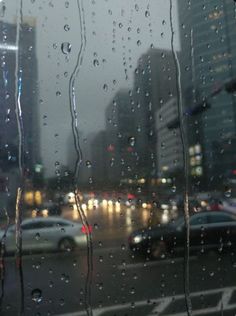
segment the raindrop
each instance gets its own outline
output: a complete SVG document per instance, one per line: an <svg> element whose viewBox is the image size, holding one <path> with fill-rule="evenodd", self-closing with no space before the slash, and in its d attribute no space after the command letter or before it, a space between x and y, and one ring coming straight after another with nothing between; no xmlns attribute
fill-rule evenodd
<svg viewBox="0 0 236 316"><path fill-rule="evenodd" d="M64 299L61 298L59 301L60 306L63 306L65 303Z"/></svg>
<svg viewBox="0 0 236 316"><path fill-rule="evenodd" d="M40 234L38 233L35 234L35 239L38 240L40 239Z"/></svg>
<svg viewBox="0 0 236 316"><path fill-rule="evenodd" d="M66 55L70 53L71 51L71 44L68 42L63 42L61 45L61 49L64 55L65 53Z"/></svg>
<svg viewBox="0 0 236 316"><path fill-rule="evenodd" d="M59 91L57 91L56 94L57 97L61 96L61 92Z"/></svg>
<svg viewBox="0 0 236 316"><path fill-rule="evenodd" d="M39 303L42 301L42 291L39 289L34 289L31 293L31 297L34 302Z"/></svg>
<svg viewBox="0 0 236 316"><path fill-rule="evenodd" d="M88 159L86 162L86 166L87 168L91 168L92 165L90 161Z"/></svg>
<svg viewBox="0 0 236 316"><path fill-rule="evenodd" d="M174 194L176 191L176 186L174 184L171 189L171 190Z"/></svg>
<svg viewBox="0 0 236 316"><path fill-rule="evenodd" d="M149 11L145 11L145 17L149 17L150 16L150 12Z"/></svg>
<svg viewBox="0 0 236 316"><path fill-rule="evenodd" d="M108 90L108 85L106 84L103 85L103 90L107 92Z"/></svg>
<svg viewBox="0 0 236 316"><path fill-rule="evenodd" d="M135 289L132 287L130 290L130 294L133 294L131 295L135 294Z"/></svg>
<svg viewBox="0 0 236 316"><path fill-rule="evenodd" d="M229 188L225 190L227 191L224 192L225 197L230 198L231 196L231 189Z"/></svg>
<svg viewBox="0 0 236 316"><path fill-rule="evenodd" d="M69 25L67 23L65 26L64 24L64 29L65 31L69 31L70 29Z"/></svg>
<svg viewBox="0 0 236 316"><path fill-rule="evenodd" d="M135 137L132 136L128 139L130 146L134 147L135 145L135 141L136 141Z"/></svg>
<svg viewBox="0 0 236 316"><path fill-rule="evenodd" d="M93 64L95 67L99 66L99 61L96 59L94 59Z"/></svg>
<svg viewBox="0 0 236 316"><path fill-rule="evenodd" d="M123 243L121 246L122 251L123 250L127 249L126 248L126 247Z"/></svg>
<svg viewBox="0 0 236 316"><path fill-rule="evenodd" d="M139 39L137 42L138 47L139 46L141 45L141 41Z"/></svg>

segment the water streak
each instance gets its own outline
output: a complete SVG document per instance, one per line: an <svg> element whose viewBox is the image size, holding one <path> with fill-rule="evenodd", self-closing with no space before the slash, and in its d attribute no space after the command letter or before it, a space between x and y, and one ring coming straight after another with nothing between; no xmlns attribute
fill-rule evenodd
<svg viewBox="0 0 236 316"><path fill-rule="evenodd" d="M24 315L24 285L23 278L22 259L22 233L21 224L22 218L21 209L22 193L22 189L18 188L17 192L16 207L15 227L15 231L16 235L15 234L16 250L16 268L17 268L19 272L20 284L21 303L20 308L20 315Z"/></svg>
<svg viewBox="0 0 236 316"><path fill-rule="evenodd" d="M1 249L0 250L0 269L1 287L0 305L0 309L1 311L4 296L5 292L5 254L5 247L6 237L10 222L10 219L6 208L5 207L4 211L6 218L7 221L3 236L2 236L0 244Z"/></svg>
<svg viewBox="0 0 236 316"><path fill-rule="evenodd" d="M16 32L16 47L18 47L18 50L16 50L15 73L15 109L18 131L19 144L18 145L18 158L20 177L21 177L20 181L21 187L18 188L17 193L16 205L15 216L16 229L15 233L16 241L16 266L19 272L20 286L20 315L24 315L24 282L23 278L22 257L22 241L21 222L22 218L21 211L21 200L23 188L24 176L24 133L22 113L21 103L22 85L22 71L20 68L20 37L22 29L23 19L23 0L19 0L19 9L17 13Z"/></svg>
<svg viewBox="0 0 236 316"><path fill-rule="evenodd" d="M81 35L81 44L78 55L76 64L74 69L71 75L69 83L69 94L70 108L72 123L72 129L74 142L74 146L76 151L77 157L74 170L74 191L75 195L76 207L83 225L85 225L88 233L86 234L87 242L87 272L85 288L85 306L86 312L88 316L92 316L93 314L91 303L91 290L92 284L93 262L93 250L92 237L89 231L89 224L80 203L77 192L77 182L79 175L80 168L82 161L82 153L79 141L78 120L77 110L76 106L75 83L76 78L80 70L83 60L86 44L86 31L84 11L83 2L82 0L77 0L77 4L78 8L80 23Z"/></svg>
<svg viewBox="0 0 236 316"><path fill-rule="evenodd" d="M176 70L176 81L177 95L178 111L180 122L180 132L181 140L183 151L183 163L185 180L184 185L184 212L185 216L186 238L185 248L184 265L184 282L185 298L186 308L188 316L192 316L192 304L190 296L189 281L189 258L190 236L189 211L188 188L189 187L188 182L188 165L187 161L188 157L188 153L187 149L183 118L184 118L183 113L182 91L181 84L181 73L180 66L177 54L174 48L174 38L173 15L173 5L172 0L170 0L170 17L171 39L171 48Z"/></svg>

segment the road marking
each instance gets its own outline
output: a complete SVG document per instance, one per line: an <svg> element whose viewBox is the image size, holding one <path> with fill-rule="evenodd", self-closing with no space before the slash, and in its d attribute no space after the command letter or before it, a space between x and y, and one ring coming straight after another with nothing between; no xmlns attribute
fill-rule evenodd
<svg viewBox="0 0 236 316"><path fill-rule="evenodd" d="M128 264L123 264L118 266L119 271L120 270L129 269L141 268L157 266L164 265L173 264L181 262L185 261L184 260L183 258L178 258L174 259L170 259L153 261L144 262ZM191 256L190 259L190 261L194 261L197 260L197 256Z"/></svg>
<svg viewBox="0 0 236 316"><path fill-rule="evenodd" d="M132 302L124 304L118 304L116 305L93 309L93 316L101 316L105 313L119 311L117 310L131 309L139 307L146 307L144 306L150 307L152 303L156 305L152 310L147 316L159 315L160 313L164 313L165 309L173 302L173 297L175 301L185 298L184 294L179 294L181 295L171 296L163 298L152 299L152 300L148 299L140 301ZM234 291L236 291L236 287L227 287L220 289L214 289L210 290L191 293L191 298L197 297L201 295L207 296L208 295L221 293L221 296L218 301L215 307L194 310L192 314L194 316L206 314L212 314L220 311L223 304L223 311L229 311L236 308L236 304L229 304L230 300ZM79 312L75 312L66 314L59 314L56 316L86 316L87 314L84 310ZM169 314L163 314L163 316L186 316L186 312L178 312L174 314L173 313ZM148 305L147 300L150 300Z"/></svg>

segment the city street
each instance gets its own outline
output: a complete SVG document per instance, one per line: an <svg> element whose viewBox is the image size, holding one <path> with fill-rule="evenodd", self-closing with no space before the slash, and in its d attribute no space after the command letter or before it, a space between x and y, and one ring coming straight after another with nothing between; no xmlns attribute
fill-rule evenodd
<svg viewBox="0 0 236 316"><path fill-rule="evenodd" d="M122 207L118 211L115 206L111 208L98 208L87 211L88 221L93 227L93 268L88 271L87 249L79 249L72 253L58 253L23 255L24 315L66 315L81 316L85 315L108 316L135 315L139 316L152 315L173 315L182 316L186 315L184 291L184 262L182 257L147 261L144 257L132 257L127 246L127 238L131 231L144 225L148 220L150 211L146 209L138 209ZM190 289L194 315L233 315L233 311L236 311L236 256L232 254L209 254L190 257ZM8 257L5 262L6 274L4 284L4 294L2 305L1 315L17 315L20 308L20 278L15 257ZM92 280L91 287L87 279L88 272ZM69 209L65 209L64 213L68 215ZM223 306L224 314L220 313ZM92 315L90 307L93 311Z"/></svg>

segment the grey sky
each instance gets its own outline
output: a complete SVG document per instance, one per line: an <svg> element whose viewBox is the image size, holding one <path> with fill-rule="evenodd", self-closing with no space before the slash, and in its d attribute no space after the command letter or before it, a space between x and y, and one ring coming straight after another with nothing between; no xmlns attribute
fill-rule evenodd
<svg viewBox="0 0 236 316"><path fill-rule="evenodd" d="M165 0L111 0L96 0L91 1L84 1L84 9L87 41L83 64L78 75L76 84L77 107L79 126L79 130L83 131L83 135L103 129L105 122L104 111L114 95L121 88L131 88L133 84L133 74L139 57L149 49L151 44L156 48L170 48L169 1ZM37 54L39 69L39 108L41 132L41 149L43 160L48 174L54 174L54 163L58 160L65 164L68 156L68 138L72 137L68 90L69 86L69 77L74 68L80 45L80 31L77 1L23 0L23 16L37 16ZM15 18L17 4L20 1L7 1L6 18L11 20ZM71 52L67 56L61 52L61 45L64 41L71 44ZM175 46L179 50L178 31L178 24L176 20L176 7L174 7L174 24L176 29ZM128 80L125 79L125 66L123 66L123 56L128 66ZM103 89L104 83L108 86L107 91Z"/></svg>

